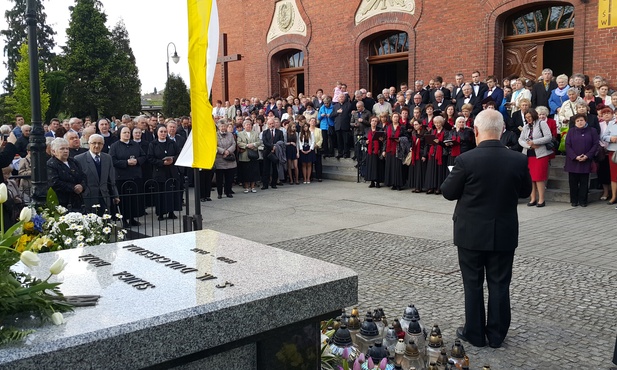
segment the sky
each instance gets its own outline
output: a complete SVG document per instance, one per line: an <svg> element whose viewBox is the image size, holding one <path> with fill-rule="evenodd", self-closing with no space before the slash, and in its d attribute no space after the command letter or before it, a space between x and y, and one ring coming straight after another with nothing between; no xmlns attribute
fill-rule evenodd
<svg viewBox="0 0 617 370"><path fill-rule="evenodd" d="M174 0L100 0L103 5L103 10L107 16L107 27L111 30L120 19L124 21L139 71L142 93L148 93L153 92L154 88L158 90L164 89L166 78L167 47L170 41L174 43L180 60L178 64L174 64L171 58L174 49L173 45L169 46L170 56L170 73L181 75L188 87L190 80L187 56L188 48L188 31L186 23L187 15L186 1ZM60 53L60 46L66 45L66 30L69 24L70 15L69 6L75 5L75 0L43 0L48 24L56 31L55 40L57 46L55 52ZM0 29L7 29L7 23L4 16L5 11L13 7L14 3L8 0L0 0ZM6 59L4 54L5 40L0 38L0 50L2 61L0 68L0 81L5 79L7 72L4 66Z"/></svg>

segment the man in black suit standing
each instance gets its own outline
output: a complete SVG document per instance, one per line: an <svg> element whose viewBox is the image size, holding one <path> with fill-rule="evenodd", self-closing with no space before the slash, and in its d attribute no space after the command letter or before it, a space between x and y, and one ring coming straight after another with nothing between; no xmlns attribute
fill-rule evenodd
<svg viewBox="0 0 617 370"><path fill-rule="evenodd" d="M341 94L339 97L339 102L334 105L331 117L334 119L336 136L336 141L338 145L336 158L339 159L342 157L349 158L351 145L350 144L351 135L350 131L351 127L351 116L354 106L347 98L346 94Z"/></svg>
<svg viewBox="0 0 617 370"><path fill-rule="evenodd" d="M267 128L262 133L262 140L264 148L263 153L262 191L268 189L268 184L271 184L272 189L277 189L278 175L278 168L277 170L278 163L272 162L268 156L271 153L276 154L275 144L279 141L284 141L284 137L283 132L274 127L274 118L268 118L267 123Z"/></svg>
<svg viewBox="0 0 617 370"><path fill-rule="evenodd" d="M504 96L504 92L501 88L497 86L497 81L496 77L491 75L487 77L487 85L488 89L485 92L483 96L481 96L482 100L483 100L490 96L495 103L498 108L502 104Z"/></svg>
<svg viewBox="0 0 617 370"><path fill-rule="evenodd" d="M480 81L480 75L479 71L473 71L471 77L472 77L472 81L471 85L473 90L473 94L481 100L482 100L485 93L488 89L488 87L486 83Z"/></svg>
<svg viewBox="0 0 617 370"><path fill-rule="evenodd" d="M455 76L455 80L454 89L453 89L451 102L456 105L456 101L459 97L463 96L462 89L465 84L464 79L464 75L461 73L457 73Z"/></svg>
<svg viewBox="0 0 617 370"><path fill-rule="evenodd" d="M461 112L463 105L467 104L471 104L473 107L471 114L473 118L482 110L481 103L481 99L473 94L473 90L470 84L465 84L462 90L464 95L457 99L456 108L456 112Z"/></svg>
<svg viewBox="0 0 617 370"><path fill-rule="evenodd" d="M436 76L434 79L434 89L429 92L430 96L429 95L431 104L435 103L436 101L435 96L435 92L437 91L441 91L444 95L444 99L449 100L451 99L451 94L450 90L444 87L443 84L443 78L440 76Z"/></svg>
<svg viewBox="0 0 617 370"><path fill-rule="evenodd" d="M441 91L436 91L435 94L435 103L433 103L434 111L438 110L446 113L446 107L451 104L449 102L445 100L444 95Z"/></svg>
<svg viewBox="0 0 617 370"><path fill-rule="evenodd" d="M120 201L119 194L116 185L116 177L112 159L109 154L102 152L104 144L104 139L102 135L94 134L89 137L89 151L76 156L75 160L78 164L85 175L86 179L86 184L83 195L86 212L101 215L105 212L112 214L114 210L113 205L117 205ZM96 205L100 205L98 209L91 209Z"/></svg>
<svg viewBox="0 0 617 370"><path fill-rule="evenodd" d="M542 72L542 80L533 85L531 92L532 93L531 102L532 108L539 106L549 107L548 102L552 91L558 87L556 81L553 80L553 72L550 68L545 68Z"/></svg>
<svg viewBox="0 0 617 370"><path fill-rule="evenodd" d="M454 243L458 249L459 264L463 280L465 296L465 326L457 328L457 336L477 347L485 346L487 336L489 346L496 348L500 347L507 334L511 320L509 286L511 281L514 252L518 244L519 227L517 209L518 199L528 197L532 188L526 157L520 153L508 149L499 141L504 125L502 114L495 110L486 110L479 113L474 122L474 130L477 148L459 155L451 172L442 185L441 190L444 197L449 200L458 200L453 216L454 226ZM486 315L483 294L484 276L485 272L489 291L488 310Z"/></svg>

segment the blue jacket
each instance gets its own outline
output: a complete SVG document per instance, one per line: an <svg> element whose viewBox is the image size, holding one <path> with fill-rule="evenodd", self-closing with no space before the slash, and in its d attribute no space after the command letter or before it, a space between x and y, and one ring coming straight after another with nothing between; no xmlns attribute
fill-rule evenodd
<svg viewBox="0 0 617 370"><path fill-rule="evenodd" d="M550 114L556 114L556 109L561 107L563 103L564 102L569 99L567 94L567 90L571 87L567 86L565 88L566 93L560 97L554 92L558 89L556 89L552 91L550 96L549 101Z"/></svg>
<svg viewBox="0 0 617 370"><path fill-rule="evenodd" d="M326 107L325 103L319 108L318 119L318 120L320 124L320 129L325 130L327 130L329 126L330 127L334 127L334 120L331 116L333 111L333 104L330 104L330 107Z"/></svg>

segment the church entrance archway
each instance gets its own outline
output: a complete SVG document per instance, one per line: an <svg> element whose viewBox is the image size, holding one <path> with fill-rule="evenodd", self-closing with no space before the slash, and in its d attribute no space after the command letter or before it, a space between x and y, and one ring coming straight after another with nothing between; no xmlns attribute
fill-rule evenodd
<svg viewBox="0 0 617 370"><path fill-rule="evenodd" d="M304 58L304 52L297 50L286 50L273 57L278 59L278 63L279 67L277 72L279 77L278 82L278 91L282 97L293 96L298 96L299 93L305 94L305 81Z"/></svg>
<svg viewBox="0 0 617 370"><path fill-rule="evenodd" d="M369 87L375 97L385 88L392 86L399 87L401 83L407 83L409 67L409 41L407 32L396 32L383 33L373 38L368 44L369 55L367 59L369 66Z"/></svg>
<svg viewBox="0 0 617 370"><path fill-rule="evenodd" d="M573 67L574 8L572 5L545 5L540 7L526 8L509 16L505 21L505 35L503 39L504 53L503 76L519 75L535 81L545 67L552 69L555 76L562 74L571 75Z"/></svg>

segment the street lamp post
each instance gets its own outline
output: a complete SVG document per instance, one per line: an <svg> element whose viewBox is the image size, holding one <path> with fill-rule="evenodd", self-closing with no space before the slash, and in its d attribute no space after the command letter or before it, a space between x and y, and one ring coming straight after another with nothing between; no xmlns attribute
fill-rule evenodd
<svg viewBox="0 0 617 370"><path fill-rule="evenodd" d="M47 182L47 173L45 160L46 150L46 143L42 123L40 94L37 33L36 4L36 0L27 0L26 21L28 28L28 43L29 65L30 88L31 108L31 124L32 128L29 146L31 152L32 180L32 198L35 205L39 206L45 204L48 185Z"/></svg>
<svg viewBox="0 0 617 370"><path fill-rule="evenodd" d="M170 55L169 48L172 44L173 45L174 51L172 58L171 56L172 61L176 64L178 63L180 58L177 53L175 44L171 41L167 46L167 58L166 67L167 73L166 77L167 77L166 81L168 84L170 75L169 68L169 59ZM167 90L167 85L166 88Z"/></svg>

